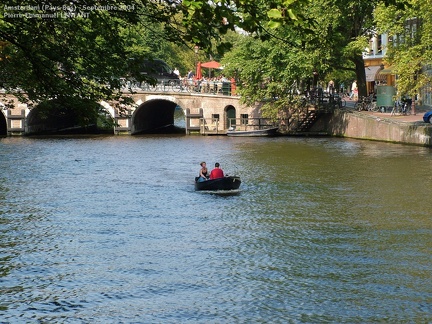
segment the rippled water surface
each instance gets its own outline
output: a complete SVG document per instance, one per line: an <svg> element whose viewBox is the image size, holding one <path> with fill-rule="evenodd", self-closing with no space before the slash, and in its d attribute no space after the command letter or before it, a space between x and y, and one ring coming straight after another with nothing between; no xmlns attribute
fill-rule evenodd
<svg viewBox="0 0 432 324"><path fill-rule="evenodd" d="M432 221L431 215L432 151L428 148L330 138L241 138L161 135L136 137L40 138L0 138L0 322L87 323L358 323L382 322L425 323L432 321ZM242 176L241 193L234 195L207 194L193 191L193 180L203 159L210 166L219 161L227 174Z"/></svg>

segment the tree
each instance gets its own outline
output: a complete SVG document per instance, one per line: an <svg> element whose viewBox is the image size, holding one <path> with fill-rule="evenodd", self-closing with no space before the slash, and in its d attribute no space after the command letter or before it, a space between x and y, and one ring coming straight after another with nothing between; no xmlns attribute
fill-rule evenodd
<svg viewBox="0 0 432 324"><path fill-rule="evenodd" d="M255 39L256 34L251 34L236 45L232 53L228 53L224 61L227 71L238 74L246 86L239 90L246 100L252 102L262 98L278 98L273 104L268 103L263 107L274 114L285 106L290 103L291 99L287 94L293 93L292 85L302 86L308 83L315 83L319 79L324 82L329 75L333 76L341 71L351 72L357 80L360 96L366 96L366 79L364 66L363 53L369 43L369 39L376 33L373 16L375 7L381 3L387 6L391 1L351 1L322 0L312 2L295 10L301 14L296 15L296 23L285 24L284 21L276 25L274 29L267 31L270 36L261 42Z"/></svg>
<svg viewBox="0 0 432 324"><path fill-rule="evenodd" d="M432 75L423 72L428 69L432 61L432 11L431 2L427 0L412 0L408 1L399 1L393 5L388 7L381 5L377 7L375 18L377 24L378 32L383 33L388 33L389 38L393 40L388 47L386 60L393 67L394 73L398 74L397 87L400 95L408 95L413 97L421 91L423 87L432 82Z"/></svg>
<svg viewBox="0 0 432 324"><path fill-rule="evenodd" d="M238 25L251 31L259 30L260 17L265 13L260 11L260 5L253 2L238 0L215 4L203 0L185 1L118 0L112 1L105 5L95 0L84 1L78 0L67 4L63 1L57 0L42 2L35 0L6 0L0 8L0 25L1 57L0 70L2 86L9 90L19 89L25 94L20 100L42 101L53 98L76 96L93 100L119 98L120 77L134 70L140 59L148 57L152 47L141 46L139 30L144 31L149 36L153 30L159 29L156 37L163 35L166 41L188 46L198 45L203 49L210 48L212 40ZM220 50L223 44L217 44ZM159 26L163 25L162 33Z"/></svg>
<svg viewBox="0 0 432 324"><path fill-rule="evenodd" d="M98 101L103 97L119 99L121 95L118 91L120 83L118 76L123 75L127 69L128 58L124 40L119 37L119 32L124 24L136 24L139 20L138 14L130 10L114 8L106 9L93 7L89 9L64 6L62 2L41 3L37 1L8 1L1 7L0 38L4 44L1 52L0 73L2 77L2 86L20 97L21 101L26 102L30 101L41 102L55 98L60 102L71 97L76 97ZM131 4L123 3L124 7Z"/></svg>

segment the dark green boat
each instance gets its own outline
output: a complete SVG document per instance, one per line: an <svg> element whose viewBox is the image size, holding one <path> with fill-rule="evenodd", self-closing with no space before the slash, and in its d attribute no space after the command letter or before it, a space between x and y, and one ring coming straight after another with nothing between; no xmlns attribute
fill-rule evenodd
<svg viewBox="0 0 432 324"><path fill-rule="evenodd" d="M195 190L199 191L204 190L212 191L223 190L234 190L239 188L241 183L240 177L234 176L226 176L226 177L198 182L198 177L195 178Z"/></svg>

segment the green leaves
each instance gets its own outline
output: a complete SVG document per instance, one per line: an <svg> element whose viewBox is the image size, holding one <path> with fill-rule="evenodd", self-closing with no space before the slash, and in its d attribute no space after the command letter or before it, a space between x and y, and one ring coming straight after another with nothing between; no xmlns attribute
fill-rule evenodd
<svg viewBox="0 0 432 324"><path fill-rule="evenodd" d="M405 1L393 0L390 6L380 5L375 12L375 21L379 32L387 33L392 41L387 48L387 55L386 60L388 64L392 66L397 75L397 85L399 93L412 96L421 92L423 87L428 87L432 79L432 75L427 73L421 73L428 69L425 65L432 61L432 52L430 44L432 43L432 11L429 0L415 0Z"/></svg>
<svg viewBox="0 0 432 324"><path fill-rule="evenodd" d="M298 20L292 9L288 9L287 11L289 16L292 20Z"/></svg>
<svg viewBox="0 0 432 324"><path fill-rule="evenodd" d="M282 15L281 11L277 9L272 9L268 11L267 16L271 19L282 19L283 16Z"/></svg>
<svg viewBox="0 0 432 324"><path fill-rule="evenodd" d="M287 8L282 9L278 9L272 8L274 9L271 9L267 12L267 16L270 20L267 25L269 28L274 29L278 28L282 26L284 22L284 19L286 19L286 14L288 14L288 18L292 20L298 20L297 16L295 14L293 9ZM289 5L293 3L295 1L286 1L284 4L288 6Z"/></svg>
<svg viewBox="0 0 432 324"><path fill-rule="evenodd" d="M0 11L0 75L4 86L9 89L20 88L34 101L61 96L83 97L95 100L118 97L119 78L130 72L129 58L142 59L151 56L158 56L172 63L183 61L189 70L195 58L193 51L186 52L178 48L192 48L197 44L200 48L200 55L226 52L230 47L221 39L228 31L240 28L252 36L227 56L227 71L239 76L246 85L243 89L246 100L285 95L292 83L310 79L315 69L321 77L337 69L350 70L367 44L367 38L373 29L373 11L384 1L324 0L317 1L303 0L222 0L214 2L203 0L185 0L180 2L140 0L117 0L110 2L119 10L83 10L82 4L75 3L77 13L89 13L85 16L72 16L65 19L12 18L5 8L16 6L34 6L36 13L43 13L36 8L42 4L37 0L6 0ZM391 28L391 19L415 13L425 21L430 21L430 10L427 6L428 0L410 0L409 12L400 11L404 0L385 0L395 6L389 8L381 28ZM430 58L430 51L424 45L421 49L423 59ZM100 1L87 0L86 7L100 6ZM429 45L431 31L429 26Z"/></svg>

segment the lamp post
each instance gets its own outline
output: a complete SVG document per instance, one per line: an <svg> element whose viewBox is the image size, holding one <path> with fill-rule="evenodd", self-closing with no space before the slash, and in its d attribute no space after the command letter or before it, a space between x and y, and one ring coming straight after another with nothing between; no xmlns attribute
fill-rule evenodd
<svg viewBox="0 0 432 324"><path fill-rule="evenodd" d="M195 74L197 70L198 57L199 47L200 46L195 45L194 47L195 57Z"/></svg>
<svg viewBox="0 0 432 324"><path fill-rule="evenodd" d="M312 75L313 75L312 86L315 90L316 89L318 88L318 84L319 74L317 70L315 69L314 68Z"/></svg>

